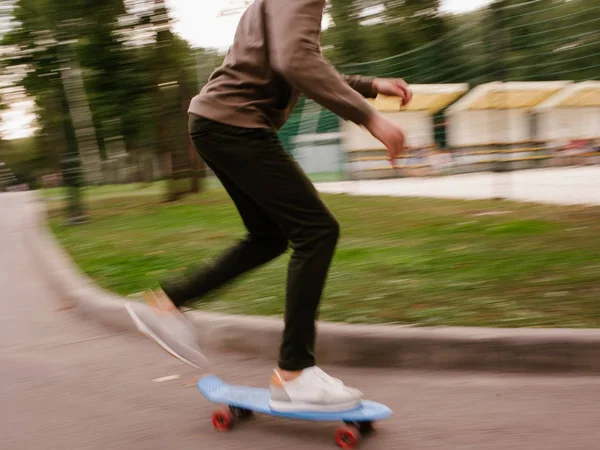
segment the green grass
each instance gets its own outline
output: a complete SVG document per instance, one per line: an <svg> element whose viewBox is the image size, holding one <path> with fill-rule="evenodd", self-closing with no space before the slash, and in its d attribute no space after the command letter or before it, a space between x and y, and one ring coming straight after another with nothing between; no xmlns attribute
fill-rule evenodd
<svg viewBox="0 0 600 450"><path fill-rule="evenodd" d="M489 201L465 201L325 195L325 199L342 224L342 236L330 273L321 309L321 319L346 322L511 327L599 327L600 320L600 208L564 207ZM69 228L63 226L61 204L56 192L48 192L52 228L79 265L103 287L123 295L134 294L156 285L156 279L193 267L214 256L244 235L244 228L232 203L222 190L217 188L172 204L163 203L162 186L158 184L149 187L129 186L93 188L86 195L92 221L87 225ZM287 254L206 298L199 308L237 314L279 315L283 313Z"/></svg>

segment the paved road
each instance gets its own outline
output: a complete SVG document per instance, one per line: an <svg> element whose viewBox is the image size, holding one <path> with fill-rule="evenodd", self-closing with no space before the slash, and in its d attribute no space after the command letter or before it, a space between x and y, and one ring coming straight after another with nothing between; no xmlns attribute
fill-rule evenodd
<svg viewBox="0 0 600 450"><path fill-rule="evenodd" d="M379 195L463 199L490 199L498 196L512 200L568 205L575 204L600 205L600 166L526 170L500 174L486 173L478 173L430 178L412 178L381 180L370 180L324 183L317 183L318 190L327 193L349 193L355 195Z"/></svg>
<svg viewBox="0 0 600 450"><path fill-rule="evenodd" d="M184 366L141 337L117 333L71 311L58 310L58 302L39 272L34 258L29 254L17 212L9 196L0 196L0 450L103 450L116 449L139 450L259 449L318 450L335 448L332 440L333 424L294 422L259 416L228 434L214 433L210 420L211 406L197 393L194 382L200 374ZM422 373L325 367L363 390L372 398L388 403L395 411L395 416L381 425L378 433L363 444L363 449L428 449L445 450L465 449L596 450L600 439L600 379L590 377L545 377L448 373ZM262 386L268 381L273 362L233 355L217 355L215 371L232 382ZM180 378L159 380L174 375Z"/></svg>

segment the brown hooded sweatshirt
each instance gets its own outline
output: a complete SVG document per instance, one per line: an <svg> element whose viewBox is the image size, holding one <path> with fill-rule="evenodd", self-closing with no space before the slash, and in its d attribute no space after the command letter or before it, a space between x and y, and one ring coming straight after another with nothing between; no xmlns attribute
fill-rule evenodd
<svg viewBox="0 0 600 450"><path fill-rule="evenodd" d="M323 57L320 45L321 25L326 0L255 0L242 16L232 45L221 67L212 74L206 86L191 102L188 112L219 122L239 127L280 129L288 119L301 93L313 100L342 118L363 126L374 111L365 98L374 98L371 78L340 75Z"/></svg>

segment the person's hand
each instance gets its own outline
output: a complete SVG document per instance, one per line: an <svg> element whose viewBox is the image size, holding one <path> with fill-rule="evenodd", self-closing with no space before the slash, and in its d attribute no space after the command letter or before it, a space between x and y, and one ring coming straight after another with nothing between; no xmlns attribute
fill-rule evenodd
<svg viewBox="0 0 600 450"><path fill-rule="evenodd" d="M402 106L408 105L412 99L413 95L412 91L407 83L402 79L391 79L375 78L373 81L373 89L374 93L393 97L400 97L402 100Z"/></svg>
<svg viewBox="0 0 600 450"><path fill-rule="evenodd" d="M388 159L393 168L396 162L397 157L406 152L406 138L404 133L401 128L382 114L376 111L371 117L365 126L370 133L377 139L384 144L388 151Z"/></svg>

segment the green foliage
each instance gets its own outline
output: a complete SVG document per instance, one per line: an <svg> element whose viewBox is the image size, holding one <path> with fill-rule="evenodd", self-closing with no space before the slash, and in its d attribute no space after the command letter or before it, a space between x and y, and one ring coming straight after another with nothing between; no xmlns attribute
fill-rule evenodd
<svg viewBox="0 0 600 450"><path fill-rule="evenodd" d="M134 9L126 9L123 0L109 0L98 3L90 0L79 0L66 3L55 0L17 0L11 13L12 28L2 39L3 50L9 57L5 59L5 72L22 75L16 82L26 95L34 99L40 129L38 135L42 146L52 154L47 171L58 170L60 158L68 154L77 154L77 143L61 77L61 67L66 56L80 65L102 158L106 158L105 143L116 138L122 138L127 149L133 154L186 148L185 129L185 105L197 91L219 61L218 57L202 49L192 50L188 43L172 33L165 5L156 0L132 0L127 4ZM174 96L169 96L167 104L160 93L159 84L170 83L178 86ZM204 63L204 76L196 66Z"/></svg>
<svg viewBox="0 0 600 450"><path fill-rule="evenodd" d="M600 41L596 37L600 19L600 5L594 0L497 0L486 8L459 15L445 15L440 13L440 1L354 0L331 0L330 10L334 23L324 34L323 38L328 57L344 72L368 75L402 77L413 83L440 83L467 82L475 85L495 80L536 81L567 79L577 81L600 78ZM368 18L356 11L369 6L373 12ZM344 16L345 9L353 13ZM357 39L362 45L355 45Z"/></svg>
<svg viewBox="0 0 600 450"><path fill-rule="evenodd" d="M332 27L325 32L323 38L326 46L334 46L336 50L328 54L336 65L344 65L382 58L410 51L439 38L448 31L443 17L439 15L440 0L414 1L416 0L401 1L331 0L329 11L333 21Z"/></svg>
<svg viewBox="0 0 600 450"><path fill-rule="evenodd" d="M343 232L326 287L321 314L322 320L444 326L539 327L600 327L600 312L598 278L600 271L600 208L564 207L488 201L470 201L337 195L325 195L324 199L341 223ZM213 258L238 240L246 232L233 204L223 189L208 190L205 195L189 197L166 208L160 206L159 187L144 189L125 187L118 190L95 188L88 190L92 223L84 228L66 228L55 217L54 207L59 207L60 202L51 202L51 224L61 243L73 256L82 269L104 288L124 295L135 294L153 286L157 279L188 271L205 260ZM285 304L283 284L291 252L222 289L212 293L199 308L238 314L281 315Z"/></svg>
<svg viewBox="0 0 600 450"><path fill-rule="evenodd" d="M126 9L123 0L90 1L16 0L12 11L6 2L0 3L0 18L11 17L13 28L2 38L4 72L23 75L14 88L34 98L40 127L38 142L50 154L43 158L49 171L58 169L61 155L77 153L77 144L60 75L61 59L67 56L77 61L81 67L102 157L106 157L105 142L121 135L130 154L176 151L185 148L185 110L190 98L198 92L225 55L203 49L192 49L189 44L171 32L170 22L164 2L155 0L128 0ZM412 83L443 83L466 82L473 86L494 80L525 81L600 79L600 40L596 37L600 19L600 6L596 0L497 0L487 7L467 14L451 15L441 12L441 0L329 0L328 11L333 23L321 36L326 56L343 73L387 77L401 77ZM293 148L292 139L301 127L302 100L280 134L287 149ZM318 133L338 130L338 119L323 110L318 118ZM177 87L165 93L158 86L166 83Z"/></svg>
<svg viewBox="0 0 600 450"><path fill-rule="evenodd" d="M44 168L53 163L49 160L51 154L42 150L38 138L32 137L32 138L9 140L0 142L0 162L4 162L18 180L23 183L35 184L35 180L36 176L44 173Z"/></svg>

